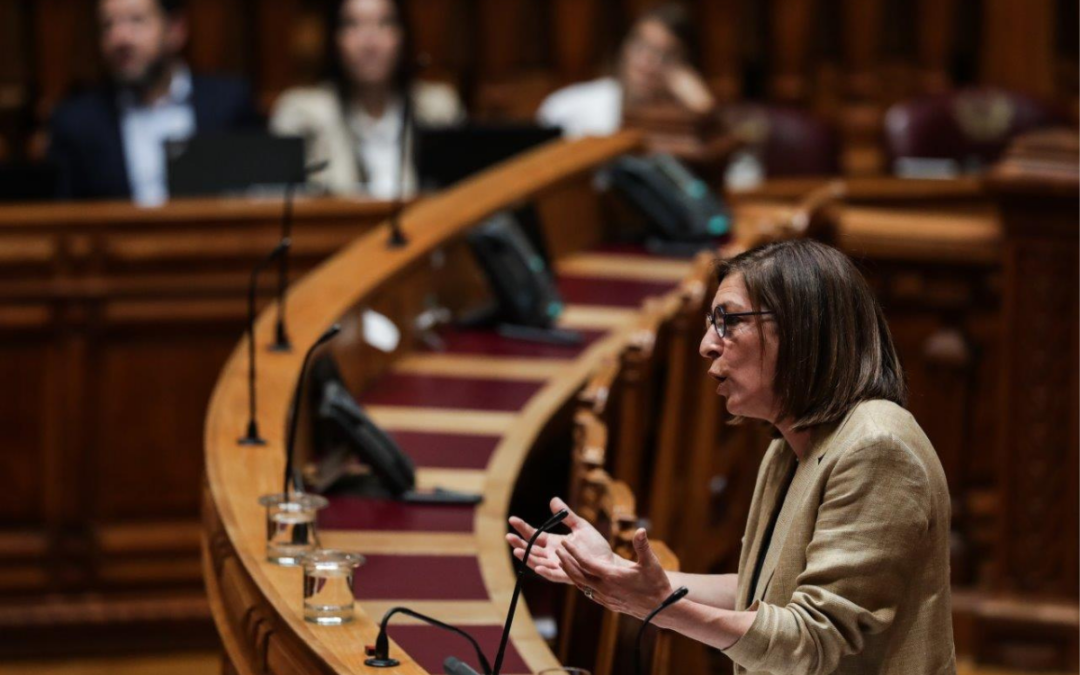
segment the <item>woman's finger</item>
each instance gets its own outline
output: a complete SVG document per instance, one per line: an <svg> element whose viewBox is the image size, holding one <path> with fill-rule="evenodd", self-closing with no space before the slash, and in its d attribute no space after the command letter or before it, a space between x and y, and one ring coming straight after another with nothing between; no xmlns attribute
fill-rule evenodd
<svg viewBox="0 0 1080 675"><path fill-rule="evenodd" d="M544 565L536 567L534 571L543 578L554 583L569 584L573 584L568 575L560 568Z"/></svg>
<svg viewBox="0 0 1080 675"><path fill-rule="evenodd" d="M578 516L574 511L570 509L564 501L558 497L553 497L549 505L552 513L556 513L561 510L565 509L568 513L567 517L563 520L563 525L572 530L576 530L583 524L588 524Z"/></svg>
<svg viewBox="0 0 1080 675"><path fill-rule="evenodd" d="M580 587L591 586L592 583L581 570L569 554L560 549L556 554L561 564L561 567L574 584Z"/></svg>
<svg viewBox="0 0 1080 675"><path fill-rule="evenodd" d="M569 538L564 544L563 548L568 552L583 571L584 573L594 576L604 576L608 571L605 565L592 557L582 552Z"/></svg>
<svg viewBox="0 0 1080 675"><path fill-rule="evenodd" d="M511 516L508 521L512 528L518 532L523 538L527 539L531 538L536 531L536 529L522 519L515 516Z"/></svg>
<svg viewBox="0 0 1080 675"><path fill-rule="evenodd" d="M539 565L545 564L550 565L557 565L558 561L552 559L551 555L545 552L539 556L535 548L530 554L529 559L529 567L534 569ZM513 554L519 561L524 559L525 548L523 547L513 549Z"/></svg>
<svg viewBox="0 0 1080 675"><path fill-rule="evenodd" d="M505 538L510 544L516 548L520 548L524 549L527 545L527 541L518 535L512 533L508 533ZM534 546L534 551L543 546L538 541L537 546Z"/></svg>

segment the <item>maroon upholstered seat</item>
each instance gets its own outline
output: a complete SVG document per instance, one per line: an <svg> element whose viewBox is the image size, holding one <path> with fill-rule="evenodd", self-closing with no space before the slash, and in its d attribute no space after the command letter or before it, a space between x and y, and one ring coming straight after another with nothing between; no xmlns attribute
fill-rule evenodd
<svg viewBox="0 0 1080 675"><path fill-rule="evenodd" d="M796 108L750 103L738 103L724 106L719 113L729 131L754 150L761 160L767 177L806 175L834 175L839 173L839 141L835 130L831 125L807 112Z"/></svg>
<svg viewBox="0 0 1080 675"><path fill-rule="evenodd" d="M908 157L951 159L966 168L984 166L997 160L1011 139L1023 132L1064 122L1064 117L1055 109L1029 96L997 88L972 88L950 93L923 97L896 104L886 113L885 128L888 155L891 161Z"/></svg>

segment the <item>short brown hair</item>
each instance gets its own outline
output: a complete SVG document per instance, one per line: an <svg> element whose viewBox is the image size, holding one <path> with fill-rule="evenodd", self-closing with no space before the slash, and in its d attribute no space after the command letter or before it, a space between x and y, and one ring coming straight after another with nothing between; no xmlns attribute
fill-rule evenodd
<svg viewBox="0 0 1080 675"><path fill-rule="evenodd" d="M633 23L634 28L647 21L656 21L675 37L683 53L685 60L692 65L697 65L698 49L698 38L693 19L685 6L678 2L668 2L646 9Z"/></svg>
<svg viewBox="0 0 1080 675"><path fill-rule="evenodd" d="M905 406L907 394L903 373L884 314L862 275L848 257L832 247L810 240L802 239L771 243L745 252L732 259L718 262L717 271L719 281L732 274L741 274L754 311L772 310L778 333L778 353L773 390L778 399L780 419L790 419L797 430L842 420L858 402L880 398ZM764 341L764 330L759 323L760 339Z"/></svg>

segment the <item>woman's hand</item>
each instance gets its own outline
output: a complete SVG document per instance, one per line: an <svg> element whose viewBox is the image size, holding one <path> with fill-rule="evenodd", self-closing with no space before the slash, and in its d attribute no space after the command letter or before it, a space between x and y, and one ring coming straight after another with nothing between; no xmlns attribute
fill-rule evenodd
<svg viewBox="0 0 1080 675"><path fill-rule="evenodd" d="M573 583L563 569L558 552L564 549L568 542L572 542L582 555L614 565L628 565L632 564L615 555L605 538L590 524L569 509L563 501L556 497L551 500L550 507L553 514L564 508L570 513L563 522L570 530L570 535L559 535L548 533L541 534L531 550L528 565L532 569L540 576L552 582L569 584ZM513 553L518 560L523 559L528 540L537 530L518 517L511 517L508 522L518 534L506 534L507 541L514 547Z"/></svg>
<svg viewBox="0 0 1080 675"><path fill-rule="evenodd" d="M664 79L669 92L674 99L688 109L696 113L703 114L711 113L716 108L716 101L700 74L687 64L681 62L667 67L664 74Z"/></svg>
<svg viewBox="0 0 1080 675"><path fill-rule="evenodd" d="M633 538L633 543L637 560L633 564L614 556L615 560L606 560L581 546L576 541L569 539L556 551L562 569L570 581L582 589L586 596L611 610L642 619L671 594L673 589L667 574L662 568L658 559L651 549L645 529L638 529Z"/></svg>

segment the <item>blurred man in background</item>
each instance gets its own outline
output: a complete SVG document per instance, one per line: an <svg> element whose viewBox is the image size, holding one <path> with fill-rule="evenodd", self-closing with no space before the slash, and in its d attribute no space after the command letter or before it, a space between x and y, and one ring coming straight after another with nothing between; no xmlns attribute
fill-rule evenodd
<svg viewBox="0 0 1080 675"><path fill-rule="evenodd" d="M238 80L193 76L181 56L189 35L182 0L98 0L98 10L101 50L110 81L103 86L68 98L55 109L51 123L49 156L57 165L60 175L59 196L78 199L107 198L129 198L142 205L158 205L168 199L165 144L169 140L183 140L195 135L257 126L249 85Z"/></svg>

